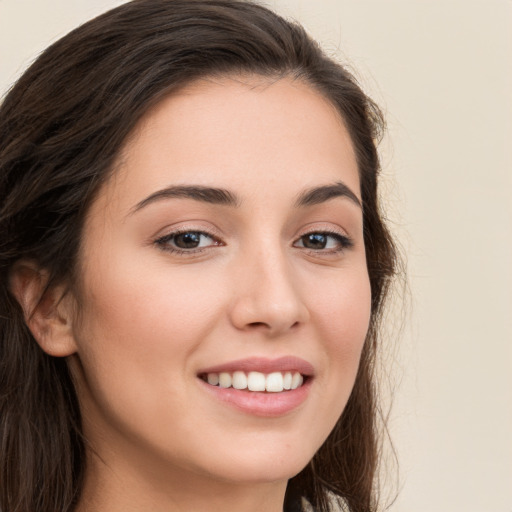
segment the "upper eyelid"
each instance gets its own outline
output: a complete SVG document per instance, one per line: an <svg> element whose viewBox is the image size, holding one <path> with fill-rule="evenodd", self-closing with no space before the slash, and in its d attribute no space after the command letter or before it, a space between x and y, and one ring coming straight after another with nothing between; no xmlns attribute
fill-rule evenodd
<svg viewBox="0 0 512 512"><path fill-rule="evenodd" d="M169 231L161 235L157 235L156 238L161 238L168 237L190 232L200 233L213 238L221 238L223 235L218 234L216 230L212 230L206 229L202 227L186 227L182 228L177 228ZM309 229L302 231L295 235L296 239L298 239L306 235L314 233L321 233L326 234L343 236L349 238L349 235L343 230L339 229L339 230L331 228L321 228L315 228Z"/></svg>
<svg viewBox="0 0 512 512"><path fill-rule="evenodd" d="M160 229L158 233L163 233L161 234L157 234L152 237L154 239L162 239L160 238L170 237L185 233L192 232L200 233L213 238L218 239L222 239L224 235L219 230L215 228L202 226L198 225L192 225L190 226L178 226L176 227L170 226Z"/></svg>
<svg viewBox="0 0 512 512"><path fill-rule="evenodd" d="M316 225L316 222L314 226L310 226L303 230L298 230L296 237L297 239L309 234L316 233L321 233L333 235L337 235L345 238L352 239L352 236L344 229L337 225L333 226L331 223L329 226L323 225Z"/></svg>

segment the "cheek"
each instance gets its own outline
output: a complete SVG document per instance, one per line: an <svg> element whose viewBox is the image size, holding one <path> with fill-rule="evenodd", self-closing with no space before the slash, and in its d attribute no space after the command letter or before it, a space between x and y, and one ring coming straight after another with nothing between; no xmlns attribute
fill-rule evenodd
<svg viewBox="0 0 512 512"><path fill-rule="evenodd" d="M192 280L190 272L174 272L155 265L136 265L134 261L117 257L115 265L94 265L95 272L83 275L88 288L84 289L82 318L76 335L82 370L82 379L86 385L81 395L83 408L87 408L89 424L105 421L123 431L127 428L134 432L154 432L156 437L161 426L163 439L166 435L165 426L174 425L175 418L185 416L191 400L189 387L191 356L212 329L217 318L216 307L218 301L214 294L213 282ZM163 410L164 402L168 406Z"/></svg>
<svg viewBox="0 0 512 512"><path fill-rule="evenodd" d="M100 331L97 335L134 350L148 351L150 345L172 346L174 352L181 347L186 348L196 341L200 331L208 329L217 301L215 295L216 286L212 277L211 283L203 279L199 283L192 267L178 271L164 262L152 263L144 265L125 256L124 260L116 258L116 265L96 265L94 275L90 275L87 281L88 285L84 302L86 306L85 315L87 319L84 323Z"/></svg>
<svg viewBox="0 0 512 512"><path fill-rule="evenodd" d="M331 397L331 405L334 413L333 418L339 416L351 392L358 370L361 353L366 337L370 320L371 306L371 293L368 275L365 268L343 275L343 280L332 280L328 286L326 292L315 301L314 313L317 327L320 331L320 336L324 343L327 369L323 385L331 392L325 394Z"/></svg>
<svg viewBox="0 0 512 512"><path fill-rule="evenodd" d="M218 313L225 287L220 286L218 272L202 272L199 280L194 265L175 268L162 258L145 265L127 255L118 253L114 256L90 262L94 272L84 272L84 282L88 283L84 291L81 328L77 336L80 357L89 386L100 401L107 400L113 403L135 395L140 402L157 399L161 394L167 401L169 390L178 391L190 374L194 353L214 329L222 316ZM175 400L179 397L179 393L174 393Z"/></svg>
<svg viewBox="0 0 512 512"><path fill-rule="evenodd" d="M342 278L329 280L324 287L324 293L318 296L312 306L318 324L323 331L325 340L330 350L341 353L355 351L360 352L368 329L371 310L371 294L369 278L365 268L360 268L343 274Z"/></svg>

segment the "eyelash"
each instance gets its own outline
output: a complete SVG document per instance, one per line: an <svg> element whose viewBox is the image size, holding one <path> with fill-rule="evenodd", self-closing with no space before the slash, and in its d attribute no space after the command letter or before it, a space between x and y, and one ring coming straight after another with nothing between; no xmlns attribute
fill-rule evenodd
<svg viewBox="0 0 512 512"><path fill-rule="evenodd" d="M215 236L205 231L189 229L184 229L173 232L159 238L154 243L162 250L171 253L181 255L194 255L200 253L213 246L218 246L225 245ZM327 249L313 249L302 247L311 254L319 255L320 253L327 254L337 254L353 247L354 243L350 238L335 231L323 230L311 231L300 236L294 243L294 247L298 247L295 244L301 241L305 238L312 235L320 235L333 238L337 241L338 247ZM208 245L204 247L199 247L186 249L180 248L170 245L171 241L182 234L192 234L206 237L211 239L214 243Z"/></svg>
<svg viewBox="0 0 512 512"><path fill-rule="evenodd" d="M197 254L202 252L209 247L223 245L215 236L205 231L189 229L184 229L182 230L174 231L155 240L155 244L160 247L164 251L181 255L188 255ZM172 246L169 242L179 236L187 233L190 234L195 234L207 237L213 240L216 243L204 247L184 249Z"/></svg>
<svg viewBox="0 0 512 512"><path fill-rule="evenodd" d="M353 240L346 236L334 231L324 230L319 231L311 231L300 236L298 240L294 244L302 240L306 237L313 235L320 235L333 238L337 241L338 247L329 249L310 249L306 248L310 253L317 254L321 252L325 254L337 254L349 249L354 246Z"/></svg>

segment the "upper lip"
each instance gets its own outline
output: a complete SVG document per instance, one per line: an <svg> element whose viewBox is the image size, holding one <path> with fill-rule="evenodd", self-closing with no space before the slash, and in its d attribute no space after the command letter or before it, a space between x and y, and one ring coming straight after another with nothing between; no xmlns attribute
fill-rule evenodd
<svg viewBox="0 0 512 512"><path fill-rule="evenodd" d="M285 356L274 359L259 357L254 357L235 360L202 369L197 374L219 373L224 372L231 373L235 371L242 371L246 372L255 371L268 374L274 372L296 371L300 373L304 376L312 376L314 373L314 368L312 364L301 358L293 356Z"/></svg>

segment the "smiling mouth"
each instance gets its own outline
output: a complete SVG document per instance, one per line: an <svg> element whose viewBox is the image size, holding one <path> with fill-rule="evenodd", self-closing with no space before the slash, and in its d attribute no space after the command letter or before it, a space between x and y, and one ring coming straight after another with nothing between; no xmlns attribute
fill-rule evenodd
<svg viewBox="0 0 512 512"><path fill-rule="evenodd" d="M295 390L303 385L310 378L296 371L264 373L255 371L246 372L242 371L236 371L232 372L206 373L198 375L202 380L213 386L226 389L231 388L253 392L258 392L277 393Z"/></svg>

